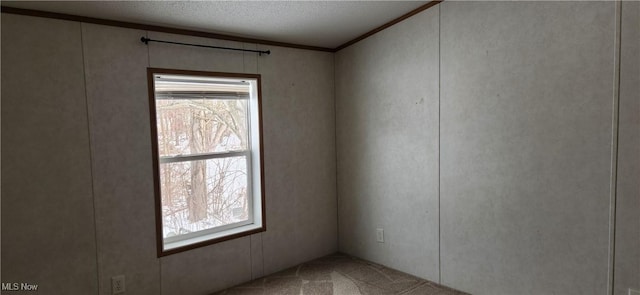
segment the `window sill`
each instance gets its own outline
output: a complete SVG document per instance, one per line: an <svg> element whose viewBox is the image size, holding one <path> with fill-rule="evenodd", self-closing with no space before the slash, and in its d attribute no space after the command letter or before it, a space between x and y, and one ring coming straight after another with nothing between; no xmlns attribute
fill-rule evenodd
<svg viewBox="0 0 640 295"><path fill-rule="evenodd" d="M266 229L261 225L252 223L226 230L178 241L168 243L164 243L160 247L158 253L159 257L177 253L204 246L221 242L265 231Z"/></svg>

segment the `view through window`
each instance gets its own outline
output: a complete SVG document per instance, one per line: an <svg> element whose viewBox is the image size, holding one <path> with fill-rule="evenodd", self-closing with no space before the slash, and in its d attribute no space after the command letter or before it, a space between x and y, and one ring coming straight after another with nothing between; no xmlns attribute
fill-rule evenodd
<svg viewBox="0 0 640 295"><path fill-rule="evenodd" d="M199 72L155 69L149 69L150 82L153 86L153 96L151 100L155 157L157 212L159 226L159 255L168 254L264 230L262 194L260 127L259 75Z"/></svg>

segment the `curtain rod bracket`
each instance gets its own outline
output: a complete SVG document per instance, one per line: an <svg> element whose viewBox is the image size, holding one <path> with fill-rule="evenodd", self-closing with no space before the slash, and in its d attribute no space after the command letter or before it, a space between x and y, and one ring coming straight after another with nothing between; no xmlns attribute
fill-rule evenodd
<svg viewBox="0 0 640 295"><path fill-rule="evenodd" d="M149 39L151 38L141 37L139 40L147 45L150 43L148 42L154 42L172 44L190 46L208 48L228 50L247 52L251 52L258 53L260 57L263 54L269 55L271 53L270 50L263 51L259 50L244 49L236 48L225 47L213 46L194 44L178 42L166 41Z"/></svg>

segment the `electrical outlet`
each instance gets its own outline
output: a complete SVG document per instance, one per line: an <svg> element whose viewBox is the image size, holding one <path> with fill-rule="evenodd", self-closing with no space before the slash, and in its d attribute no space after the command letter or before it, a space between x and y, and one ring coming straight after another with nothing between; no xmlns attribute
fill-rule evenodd
<svg viewBox="0 0 640 295"><path fill-rule="evenodd" d="M630 295L640 295L640 290L636 290L629 288L628 293Z"/></svg>
<svg viewBox="0 0 640 295"><path fill-rule="evenodd" d="M384 243L384 230L381 228L377 228L376 231L376 238L377 242L382 243Z"/></svg>
<svg viewBox="0 0 640 295"><path fill-rule="evenodd" d="M125 276L123 275L120 275L112 277L112 294L124 294L125 292Z"/></svg>

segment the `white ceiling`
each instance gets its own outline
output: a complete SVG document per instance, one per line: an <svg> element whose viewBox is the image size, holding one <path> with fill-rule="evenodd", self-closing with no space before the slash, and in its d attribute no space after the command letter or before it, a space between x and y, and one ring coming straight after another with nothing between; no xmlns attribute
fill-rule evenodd
<svg viewBox="0 0 640 295"><path fill-rule="evenodd" d="M428 2L429 1L68 1L2 1L3 6L38 10L130 22L188 29L304 45L334 48L390 21Z"/></svg>

